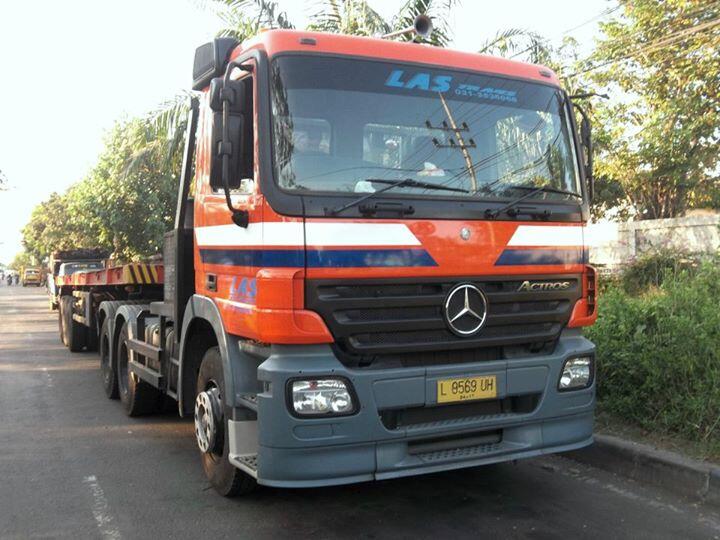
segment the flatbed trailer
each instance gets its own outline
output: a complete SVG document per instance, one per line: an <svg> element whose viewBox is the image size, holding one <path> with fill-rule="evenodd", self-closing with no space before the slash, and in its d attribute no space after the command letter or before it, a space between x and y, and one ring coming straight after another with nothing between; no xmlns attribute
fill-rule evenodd
<svg viewBox="0 0 720 540"><path fill-rule="evenodd" d="M71 287L79 290L84 287L120 287L136 285L162 285L164 277L163 265L159 263L129 263L98 270L82 271L69 275L56 277L56 284L60 287Z"/></svg>
<svg viewBox="0 0 720 540"><path fill-rule="evenodd" d="M108 315L114 315L115 309L121 305L138 303L161 298L164 276L164 266L158 263L128 263L97 270L81 271L68 275L55 277L55 281L59 302L59 329L63 343L75 352L85 349L95 350L100 341L103 322Z"/></svg>

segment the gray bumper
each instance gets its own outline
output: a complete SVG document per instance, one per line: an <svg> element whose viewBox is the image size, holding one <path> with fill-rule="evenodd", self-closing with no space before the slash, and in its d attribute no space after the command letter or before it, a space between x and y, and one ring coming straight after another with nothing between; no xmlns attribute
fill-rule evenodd
<svg viewBox="0 0 720 540"><path fill-rule="evenodd" d="M313 487L398 477L487 464L579 448L592 442L593 411L595 404L595 386L574 392L558 392L556 388L563 362L569 357L594 353L594 345L575 331L565 331L552 355L506 360L427 367L388 369L348 369L338 361L329 346L275 346L271 355L257 370L266 390L257 396L257 479L260 484L284 487ZM389 429L381 419L381 411L436 406L437 402L437 379L496 374L499 399L510 396L536 395L538 403L531 412L491 414L425 422ZM355 415L345 417L316 419L299 419L290 414L286 397L287 379L317 375L345 376L353 385L361 408ZM500 440L452 449L452 437L488 432L500 433ZM449 442L449 447L418 452L411 449L428 440Z"/></svg>

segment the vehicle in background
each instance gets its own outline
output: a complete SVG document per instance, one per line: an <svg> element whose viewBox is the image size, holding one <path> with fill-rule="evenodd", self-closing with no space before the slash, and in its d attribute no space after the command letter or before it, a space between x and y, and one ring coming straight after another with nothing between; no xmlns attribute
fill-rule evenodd
<svg viewBox="0 0 720 540"><path fill-rule="evenodd" d="M90 248L86 249L63 250L53 252L50 257L47 270L46 285L50 302L50 308L55 311L58 307L58 300L57 277L63 275L69 275L78 271L103 268L105 259L109 256L109 252L101 248ZM66 265L64 269L61 268Z"/></svg>
<svg viewBox="0 0 720 540"><path fill-rule="evenodd" d="M584 231L593 192L590 123L550 69L541 66L410 43L294 30L270 30L242 44L223 37L196 49L192 88L203 93L191 99L173 231L166 233L162 264L134 263L58 277L59 319L62 338L71 350L99 348L104 389L109 398L119 398L129 417L158 412L166 396L176 400L180 416L193 416L202 467L211 485L224 496L248 492L256 483L279 487L313 487L392 478L502 462L579 448L592 442L595 395L595 347L580 331L597 317L595 271L589 265Z"/></svg>
<svg viewBox="0 0 720 540"><path fill-rule="evenodd" d="M37 286L42 286L42 273L40 267L27 267L22 270L22 286L25 287L32 285Z"/></svg>

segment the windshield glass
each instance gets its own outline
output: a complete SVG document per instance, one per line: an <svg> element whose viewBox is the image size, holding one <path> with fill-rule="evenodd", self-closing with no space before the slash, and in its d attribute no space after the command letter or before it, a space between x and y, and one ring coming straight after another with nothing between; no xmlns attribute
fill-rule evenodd
<svg viewBox="0 0 720 540"><path fill-rule="evenodd" d="M381 62L319 57L287 56L274 59L271 76L275 173L281 187L290 191L370 193L384 186L372 179L391 180L411 179L458 189L454 192L409 185L393 190L393 194L492 199L513 198L526 193L528 187L546 186L571 193L547 190L532 194L532 200L577 201L572 193L580 193L577 166L561 91L553 87L519 80L441 69Z"/></svg>
<svg viewBox="0 0 720 540"><path fill-rule="evenodd" d="M91 262L89 263L68 263L62 264L60 268L59 275L71 275L77 272L82 271L102 269L104 265L100 262Z"/></svg>

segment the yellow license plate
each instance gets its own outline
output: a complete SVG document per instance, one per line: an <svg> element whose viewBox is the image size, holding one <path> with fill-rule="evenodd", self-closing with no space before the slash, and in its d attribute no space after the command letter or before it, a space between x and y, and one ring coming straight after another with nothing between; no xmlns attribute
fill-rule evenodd
<svg viewBox="0 0 720 540"><path fill-rule="evenodd" d="M446 379L437 381L437 403L444 403L485 399L489 399L497 397L497 390L496 375L486 376L451 379Z"/></svg>

